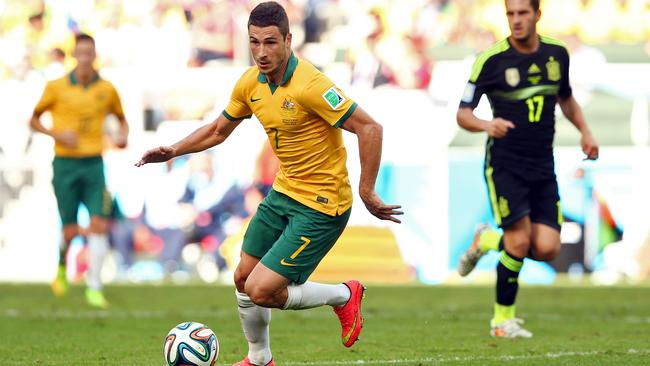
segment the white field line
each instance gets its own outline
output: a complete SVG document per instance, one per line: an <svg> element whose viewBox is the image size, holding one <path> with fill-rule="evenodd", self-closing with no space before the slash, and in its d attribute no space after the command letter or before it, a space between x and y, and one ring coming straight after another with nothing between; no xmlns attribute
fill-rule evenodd
<svg viewBox="0 0 650 366"><path fill-rule="evenodd" d="M460 362L501 361L505 362L510 361L543 359L554 360L552 359L571 358L589 356L606 355L608 354L615 355L619 354L601 350L599 351L585 351L548 353L531 355L509 355L491 356L437 357L431 357L407 359L364 360L324 360L309 362L311 361L294 361L282 362L282 365L291 366L325 366L332 365L336 366L355 365L368 365L391 364L399 365L403 364L432 365ZM650 356L650 349L629 349L623 354L628 355L636 355L640 357L645 357ZM23 366L22 364L14 363L10 361L2 364L10 366L17 365ZM231 364L220 363L216 366L230 366ZM160 364L156 362L151 365L159 366ZM120 364L123 366L131 366L131 364ZM52 365L58 365L58 363L53 363Z"/></svg>
<svg viewBox="0 0 650 366"><path fill-rule="evenodd" d="M608 354L608 351L589 351L571 352L565 352L549 353L529 355L509 355L491 356L435 357L431 357L407 359L366 360L330 360L294 362L282 362L283 365L292 366L300 366L355 365L408 364L422 364L431 365L460 362L501 361L533 360L538 359L555 359L602 355ZM624 353L627 355L650 356L650 349L629 349ZM217 366L230 366L227 364L220 364Z"/></svg>

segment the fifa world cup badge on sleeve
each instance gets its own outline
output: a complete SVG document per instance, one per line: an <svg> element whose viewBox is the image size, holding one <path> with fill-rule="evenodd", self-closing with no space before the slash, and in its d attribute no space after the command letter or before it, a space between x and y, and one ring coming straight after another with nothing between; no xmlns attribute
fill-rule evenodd
<svg viewBox="0 0 650 366"><path fill-rule="evenodd" d="M462 97L462 102L469 103L471 103L474 97L476 87L475 84L471 83L467 83L464 91Z"/></svg>
<svg viewBox="0 0 650 366"><path fill-rule="evenodd" d="M338 107L342 105L346 100L336 89L334 86L331 86L322 96L331 108L334 110L338 109Z"/></svg>

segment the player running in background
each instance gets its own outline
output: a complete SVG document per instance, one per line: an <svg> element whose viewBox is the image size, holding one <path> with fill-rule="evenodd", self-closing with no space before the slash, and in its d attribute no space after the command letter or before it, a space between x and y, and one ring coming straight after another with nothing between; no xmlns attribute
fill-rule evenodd
<svg viewBox="0 0 650 366"><path fill-rule="evenodd" d="M562 112L581 133L581 146L588 159L598 159L598 146L586 123L580 107L573 97L569 81L569 55L563 44L556 40L537 35L536 24L540 18L539 0L506 0L505 4L511 35L479 55L475 62L457 114L458 125L471 132L486 132L488 136L485 159L485 177L495 222L504 230L502 234L483 225L477 229L472 246L461 258L458 270L465 277L488 250L503 250L497 268L496 299L490 334L496 337L531 337L532 333L521 327L523 321L515 317L515 300L518 288L518 276L525 256L547 262L559 254L562 217L558 187L554 170L553 145L556 101L560 105ZM493 120L489 121L478 119L473 112L483 94L487 95L493 110Z"/></svg>
<svg viewBox="0 0 650 366"><path fill-rule="evenodd" d="M94 38L85 34L76 35L76 42L73 55L77 62L76 68L64 77L48 82L44 92L33 113L30 124L34 130L50 136L55 140L55 156L53 162L53 184L63 228L63 241L60 247L59 265L56 277L51 287L56 296L63 296L68 291L68 283L66 277L66 253L72 239L79 234L77 219L79 204L83 203L87 207L90 214L90 224L88 238L88 264L86 298L89 304L103 308L107 306L107 302L103 294L100 276L102 262L109 249L107 234L112 200L105 187L104 170L102 157L105 116L112 113L117 117L120 125L120 133L115 142L118 147L126 147L128 128L119 97L113 85L100 77L93 65L96 55ZM52 128L47 128L40 122L40 116L48 110L52 116Z"/></svg>
<svg viewBox="0 0 650 366"><path fill-rule="evenodd" d="M271 190L252 218L244 238L240 262L235 272L236 295L242 327L249 345L248 356L236 365L274 365L269 343L270 308L291 309L305 309L326 305L332 306L341 323L343 344L349 348L357 339L362 327L361 304L364 288L358 281L352 280L337 286L306 281L344 230L351 212L352 194L346 167L347 154L343 142L341 128L358 135L361 166L359 194L369 212L380 219L400 222L394 215L400 215L399 206L385 205L375 192L375 184L381 157L382 127L311 64L292 53L287 14L277 2L263 2L253 9L248 20L249 46L256 64L245 72L235 86L228 106L215 121L197 130L172 146L163 146L147 151L136 165L164 161L181 155L201 151L222 143L243 120L255 115L267 133L269 141L280 162L280 168Z"/></svg>

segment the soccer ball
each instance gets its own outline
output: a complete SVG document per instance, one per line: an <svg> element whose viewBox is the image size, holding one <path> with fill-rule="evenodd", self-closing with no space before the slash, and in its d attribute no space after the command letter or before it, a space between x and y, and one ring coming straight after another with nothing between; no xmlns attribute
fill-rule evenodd
<svg viewBox="0 0 650 366"><path fill-rule="evenodd" d="M165 359L166 365L173 366L187 365L188 366L214 366L218 357L219 351L219 345L217 337L213 331L203 324L195 322L184 322L171 329L167 335L163 347L163 355Z"/></svg>

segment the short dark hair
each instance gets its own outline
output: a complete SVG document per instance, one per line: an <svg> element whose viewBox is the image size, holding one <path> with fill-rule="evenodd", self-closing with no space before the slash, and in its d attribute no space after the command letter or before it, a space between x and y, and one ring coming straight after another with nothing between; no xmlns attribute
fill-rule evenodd
<svg viewBox="0 0 650 366"><path fill-rule="evenodd" d="M61 58L65 58L65 53L61 48L57 47L56 47L51 50L51 51L56 57Z"/></svg>
<svg viewBox="0 0 650 366"><path fill-rule="evenodd" d="M41 10L41 12L36 13L29 16L28 21L30 22L43 20L44 16L44 14Z"/></svg>
<svg viewBox="0 0 650 366"><path fill-rule="evenodd" d="M259 4L251 11L248 22L248 28L252 25L259 27L277 26L281 34L286 37L289 32L289 24L288 17L284 8L278 3L274 1L267 1Z"/></svg>
<svg viewBox="0 0 650 366"><path fill-rule="evenodd" d="M539 11L540 7L540 0L530 0L530 4L535 12Z"/></svg>
<svg viewBox="0 0 650 366"><path fill-rule="evenodd" d="M78 33L80 34L76 34L75 39L75 45L76 45L83 41L90 41L93 45L94 46L95 45L95 41L93 37L87 34L83 33Z"/></svg>

